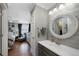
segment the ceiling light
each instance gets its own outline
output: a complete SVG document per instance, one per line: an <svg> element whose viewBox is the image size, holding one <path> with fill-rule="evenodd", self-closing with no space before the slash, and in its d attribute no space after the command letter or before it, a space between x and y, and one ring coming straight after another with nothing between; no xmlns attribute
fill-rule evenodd
<svg viewBox="0 0 79 59"><path fill-rule="evenodd" d="M56 12L57 10L57 8L54 8L53 12Z"/></svg>
<svg viewBox="0 0 79 59"><path fill-rule="evenodd" d="M59 9L63 9L64 7L64 5L62 3L59 7Z"/></svg>
<svg viewBox="0 0 79 59"><path fill-rule="evenodd" d="M49 11L49 15L54 14L52 13L57 11L57 8L54 8L53 11Z"/></svg>
<svg viewBox="0 0 79 59"><path fill-rule="evenodd" d="M14 22L10 20L9 22Z"/></svg>
<svg viewBox="0 0 79 59"><path fill-rule="evenodd" d="M49 15L50 15L54 12L51 11L49 11Z"/></svg>

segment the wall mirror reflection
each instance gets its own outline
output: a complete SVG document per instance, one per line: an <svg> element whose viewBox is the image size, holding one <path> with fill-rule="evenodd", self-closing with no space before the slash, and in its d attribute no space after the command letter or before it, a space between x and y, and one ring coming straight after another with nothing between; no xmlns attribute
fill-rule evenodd
<svg viewBox="0 0 79 59"><path fill-rule="evenodd" d="M65 17L60 17L56 19L53 25L54 25L53 28L54 32L57 34L62 35L67 33L68 31L68 26L69 22L67 22L71 20L70 19Z"/></svg>
<svg viewBox="0 0 79 59"><path fill-rule="evenodd" d="M54 17L49 18L51 19L50 24L50 30L51 34L57 38L62 39L68 38L72 36L74 33L75 35L76 30L77 32L78 26L78 21L76 17L72 15L67 15L69 14L65 15L61 15Z"/></svg>

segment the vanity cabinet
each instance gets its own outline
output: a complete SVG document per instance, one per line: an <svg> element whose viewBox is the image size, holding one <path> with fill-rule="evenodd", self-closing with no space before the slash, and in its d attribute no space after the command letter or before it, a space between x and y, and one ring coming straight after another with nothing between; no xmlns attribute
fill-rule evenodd
<svg viewBox="0 0 79 59"><path fill-rule="evenodd" d="M38 55L41 56L60 56L55 53L51 51L47 48L40 44L38 44Z"/></svg>

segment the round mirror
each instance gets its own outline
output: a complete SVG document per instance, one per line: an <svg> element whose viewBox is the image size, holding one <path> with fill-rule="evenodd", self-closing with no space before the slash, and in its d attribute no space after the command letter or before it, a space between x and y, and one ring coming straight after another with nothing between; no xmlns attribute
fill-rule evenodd
<svg viewBox="0 0 79 59"><path fill-rule="evenodd" d="M69 15L63 15L61 16L55 17L51 17L50 28L50 30L51 34L57 38L62 39L69 38L70 37L77 31L78 27L78 22L75 16Z"/></svg>

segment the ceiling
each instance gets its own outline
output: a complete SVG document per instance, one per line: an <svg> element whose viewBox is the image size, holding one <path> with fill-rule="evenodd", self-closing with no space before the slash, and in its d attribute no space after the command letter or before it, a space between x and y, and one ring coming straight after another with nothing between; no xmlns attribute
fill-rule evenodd
<svg viewBox="0 0 79 59"><path fill-rule="evenodd" d="M57 4L58 3L35 3L37 4L33 3L8 3L8 7L20 10L20 9L23 10L32 11L34 9L35 5L39 6L47 10L53 9Z"/></svg>
<svg viewBox="0 0 79 59"><path fill-rule="evenodd" d="M8 3L8 7L11 8L12 8L19 10L23 10L21 11L25 10L28 11L32 11L33 7L34 9L35 4L31 3Z"/></svg>
<svg viewBox="0 0 79 59"><path fill-rule="evenodd" d="M37 4L33 3L8 3L8 16L9 18L7 19L11 20L15 20L13 21L17 20L18 23L18 21L23 22L21 21L25 22L26 21L24 20L29 21L31 16L30 15L30 11L31 13L36 5L41 7L42 8L47 9L45 10L49 10L52 9L56 7L56 3L35 3Z"/></svg>
<svg viewBox="0 0 79 59"><path fill-rule="evenodd" d="M48 10L52 9L56 7L57 3L38 3L35 5L37 5L47 10Z"/></svg>

